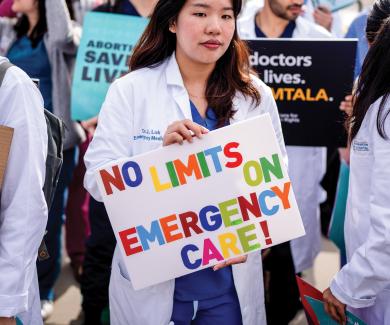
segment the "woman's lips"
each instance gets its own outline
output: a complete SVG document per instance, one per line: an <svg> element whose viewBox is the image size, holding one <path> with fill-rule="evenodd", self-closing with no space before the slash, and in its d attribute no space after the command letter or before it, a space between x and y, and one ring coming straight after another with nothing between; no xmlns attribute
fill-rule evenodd
<svg viewBox="0 0 390 325"><path fill-rule="evenodd" d="M216 40L211 40L207 41L200 44L209 49L216 49L220 47L222 45L221 42L220 42Z"/></svg>

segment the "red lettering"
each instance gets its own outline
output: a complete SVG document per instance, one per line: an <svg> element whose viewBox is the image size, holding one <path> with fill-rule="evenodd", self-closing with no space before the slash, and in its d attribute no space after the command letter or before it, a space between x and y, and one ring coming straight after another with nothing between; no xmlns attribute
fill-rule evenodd
<svg viewBox="0 0 390 325"><path fill-rule="evenodd" d="M235 168L241 165L243 161L243 158L240 152L236 151L231 151L231 149L240 147L239 146L239 143L235 142L231 142L227 144L226 144L224 148L224 153L227 158L231 158L235 160L234 161L230 161L225 164L226 167L229 168Z"/></svg>
<svg viewBox="0 0 390 325"><path fill-rule="evenodd" d="M133 245L138 243L138 238L135 236L130 236L136 234L136 230L135 227L118 232L126 254L126 256L127 256L139 253L143 251L143 249L141 245L134 247L130 247Z"/></svg>

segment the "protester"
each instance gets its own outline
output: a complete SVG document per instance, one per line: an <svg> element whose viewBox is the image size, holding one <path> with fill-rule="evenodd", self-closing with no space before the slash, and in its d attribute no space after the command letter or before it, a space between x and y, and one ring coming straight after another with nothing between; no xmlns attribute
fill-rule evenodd
<svg viewBox="0 0 390 325"><path fill-rule="evenodd" d="M14 131L8 162L1 194L0 211L0 325L16 324L16 316L26 325L37 325L42 324L40 309L36 263L38 248L42 240L46 225L48 212L44 194L42 190L45 178L45 167L48 143L47 130L43 109L43 100L37 88L27 75L17 67L9 67L6 72L0 87L0 125L11 127ZM0 56L0 70L4 69L4 65L9 61Z"/></svg>
<svg viewBox="0 0 390 325"><path fill-rule="evenodd" d="M212 129L268 112L271 116L281 149L285 153L283 139L275 102L270 89L255 77L251 76L246 47L239 39L235 28L236 18L241 8L241 1L217 0L159 0L147 28L135 49L130 62L130 73L117 81L111 86L100 114L98 127L85 159L87 167L85 186L98 201L102 199L96 183L95 172L100 166L118 159L149 151L162 146L192 140L191 131L201 139L207 131L203 126L207 124ZM200 324L265 324L261 260L259 252L248 255L247 259L240 257L207 269L141 290L134 291L118 247L114 255L110 286L110 311L112 324L168 324L170 320L176 325L193 323ZM164 136L162 141L131 140L143 128L159 130ZM258 277L248 277L256 273ZM242 265L229 265L244 262ZM235 286L237 280L241 285Z"/></svg>
<svg viewBox="0 0 390 325"><path fill-rule="evenodd" d="M314 7L311 0L306 0L308 1L304 1L300 15L304 18L323 27L329 31L334 37L342 37L343 35L341 18L339 12L333 13L326 7L322 6ZM246 2L246 4L240 16L242 17L246 17L255 11L257 11L264 6L264 0L251 0Z"/></svg>
<svg viewBox="0 0 390 325"><path fill-rule="evenodd" d="M60 272L61 262L61 230L66 199L66 190L71 179L76 160L76 146L84 136L83 130L79 124L71 121L70 112L70 98L71 72L79 40L80 30L71 22L65 0L48 1L42 0L18 0L13 3L12 9L20 15L15 26L2 26L0 31L1 35L0 43L13 63L24 70L30 77L39 79L39 87L44 99L44 107L65 121L67 131L64 146L64 160L58 185L49 215L47 228L48 232L45 239L51 259L37 263L42 305L42 316L47 317L52 311L54 294L53 289L56 280ZM7 22L11 24L13 20Z"/></svg>
<svg viewBox="0 0 390 325"><path fill-rule="evenodd" d="M287 324L295 315L300 306L298 289L295 280L295 274L303 271L313 266L314 260L320 250L321 241L319 217L319 204L323 196L323 191L320 186L320 182L325 171L325 162L326 152L325 148L312 147L286 146L289 159L289 175L293 185L294 191L306 231L306 236L291 241L291 251L288 243L273 248L264 263L264 269L268 271L269 279L265 279L270 289L266 296L267 318L269 324ZM239 33L242 38L252 39L257 37L290 38L327 38L331 36L325 29L300 17L303 0L266 0L263 7L240 18L238 25ZM294 263L292 265L291 254ZM286 292L286 287L290 288ZM281 308L284 312L280 312Z"/></svg>
<svg viewBox="0 0 390 325"><path fill-rule="evenodd" d="M82 306L84 313L84 325L95 325L100 324L105 311L108 306L108 291L112 260L116 243L115 237L112 230L104 204L91 198L89 209L89 217L91 230L91 234L87 241L85 259L83 265L83 273L81 279L81 290L83 298ZM95 8L93 11L117 14L122 14L140 17L148 17L154 9L157 0L117 0L105 3ZM94 133L97 123L97 117L82 122L85 129L89 131L90 137Z"/></svg>
<svg viewBox="0 0 390 325"><path fill-rule="evenodd" d="M388 189L390 182L390 171L388 167L390 159L390 144L389 140L390 124L388 117L390 110L390 0L377 0L367 18L366 34L370 48L364 61L354 97L352 113L348 120L348 126L351 149L350 166L350 177L345 226L344 230L347 254L347 263L336 275L332 281L330 287L324 291L325 310L338 322L346 324L345 308L346 306L367 324L386 324L390 322L390 279L388 269L390 258L389 244L390 218L390 197Z"/></svg>

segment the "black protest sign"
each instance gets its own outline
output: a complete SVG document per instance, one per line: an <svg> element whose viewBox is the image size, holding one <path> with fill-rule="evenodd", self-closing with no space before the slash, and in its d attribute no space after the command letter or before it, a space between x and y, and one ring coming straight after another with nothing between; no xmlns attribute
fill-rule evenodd
<svg viewBox="0 0 390 325"><path fill-rule="evenodd" d="M253 68L258 71L260 77L272 90L277 103L286 145L339 147L345 146L347 138L343 123L346 115L339 108L340 102L352 91L354 65L356 46L356 40L315 40L293 39L256 39L258 40L247 40L251 51L250 61Z"/></svg>

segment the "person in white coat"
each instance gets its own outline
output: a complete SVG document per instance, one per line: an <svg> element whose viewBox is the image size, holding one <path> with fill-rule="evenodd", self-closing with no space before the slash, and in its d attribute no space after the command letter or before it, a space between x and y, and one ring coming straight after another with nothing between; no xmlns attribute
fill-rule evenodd
<svg viewBox="0 0 390 325"><path fill-rule="evenodd" d="M291 251L288 245L272 248L268 260L276 260L269 265L276 265L275 269L280 269L277 264L284 264L284 274L276 273L270 270L269 286L273 288L267 295L267 314L269 322L277 324L286 323L294 317L296 310L300 308L298 289L295 282L295 274L303 271L313 266L314 260L321 248L321 234L319 205L325 198L325 194L320 184L326 170L326 149L319 147L287 146L287 152L289 160L289 175L293 185L298 205L306 232L306 236L290 241ZM241 16L238 22L239 35L244 39L250 39L270 37L275 38L329 38L331 34L323 28L306 20L300 16L304 0L265 0L263 7L258 8ZM291 297L284 293L284 287L292 285L295 289L290 290ZM286 306L284 313L279 313L280 305ZM290 264L292 254L293 265L290 271Z"/></svg>
<svg viewBox="0 0 390 325"><path fill-rule="evenodd" d="M8 162L1 194L0 211L0 325L16 324L14 317L18 317L24 325L38 325L42 323L36 265L38 249L43 237L47 221L48 212L44 194L42 190L45 178L45 168L48 140L42 97L38 89L31 80L22 70L14 66L7 69L0 90L0 125L11 127L14 131ZM9 61L3 57L0 57L0 66Z"/></svg>
<svg viewBox="0 0 390 325"><path fill-rule="evenodd" d="M94 174L101 166L118 159L143 153L163 146L192 140L191 132L200 137L206 136L207 130L216 128L269 112L284 158L285 150L277 108L270 89L250 72L249 54L244 43L238 37L236 29L236 18L241 8L241 0L159 0L145 32L134 50L130 64L130 73L114 82L110 88L99 116L99 121L94 138L85 156L87 171L84 184L94 198L102 202ZM110 315L112 324L166 325L171 322L177 325L183 324L266 325L261 256L259 251L244 258L233 259L214 267L137 291L133 289L120 252L117 247L113 260L110 287ZM151 130L162 137L142 137L144 130Z"/></svg>
<svg viewBox="0 0 390 325"><path fill-rule="evenodd" d="M334 277L329 288L324 291L325 310L339 323L346 324L345 311L346 306L367 324L390 324L390 274L389 270L390 260L390 193L389 189L390 177L390 67L390 0L379 0L374 5L367 22L367 39L373 38L372 23L378 31L365 59L354 97L354 103L352 113L347 122L351 146L350 161L350 174L345 225L344 231L347 255L347 263ZM382 25L378 25L378 18L387 12L387 18L382 21Z"/></svg>

